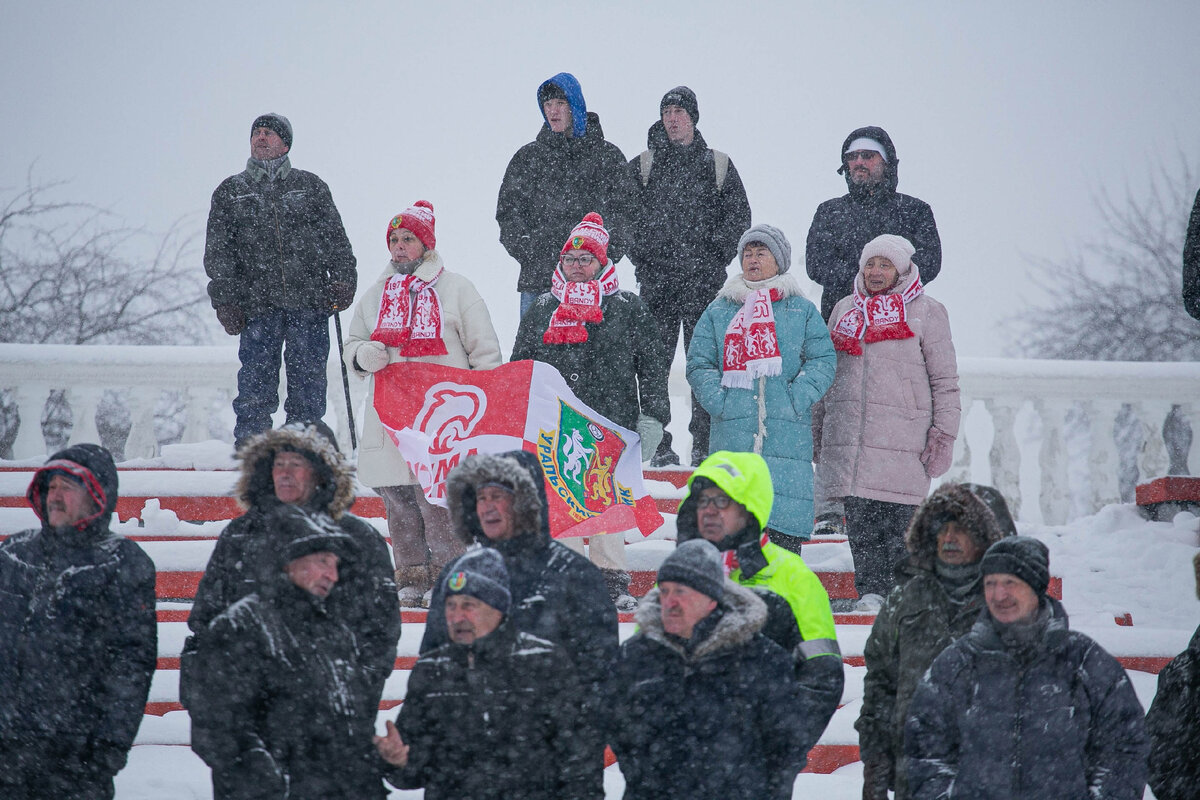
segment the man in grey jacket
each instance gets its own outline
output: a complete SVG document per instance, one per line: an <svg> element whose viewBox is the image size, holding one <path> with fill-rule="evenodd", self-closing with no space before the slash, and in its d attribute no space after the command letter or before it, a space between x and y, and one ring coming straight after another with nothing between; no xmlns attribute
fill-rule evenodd
<svg viewBox="0 0 1200 800"><path fill-rule="evenodd" d="M245 170L224 180L214 192L208 221L204 262L209 281L208 291L218 318L229 335L240 335L238 390L233 406L237 418L234 431L236 446L272 427L271 415L278 407L278 378L281 360L285 363L287 380L286 421L321 419L326 411L326 367L329 350L328 316L353 304L357 280L356 261L327 184L314 174L292 168L288 157L293 139L292 125L284 116L270 112L257 118L251 126L251 154Z"/></svg>

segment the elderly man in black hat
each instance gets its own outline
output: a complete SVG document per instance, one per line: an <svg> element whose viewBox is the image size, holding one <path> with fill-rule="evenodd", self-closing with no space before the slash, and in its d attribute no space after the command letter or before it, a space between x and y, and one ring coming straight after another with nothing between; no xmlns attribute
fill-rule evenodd
<svg viewBox="0 0 1200 800"><path fill-rule="evenodd" d="M657 583L637 610L638 632L623 644L610 684L608 738L626 780L625 800L668 797L695 800L726 800L730 798L791 798L795 776L805 765L809 734L790 655L760 632L767 618L766 604L752 591L726 578L721 554L710 541L695 539L681 543L661 564Z"/></svg>
<svg viewBox="0 0 1200 800"><path fill-rule="evenodd" d="M584 689L565 651L556 644L522 631L509 618L512 600L504 557L494 549L483 547L468 551L448 567L441 582L446 632L450 641L422 655L413 670L397 721L387 723L387 736L375 738L379 754L388 765L388 781L403 789L424 788L427 800L476 797L501 797L519 800L557 800L561 798L601 799L604 790L594 778L587 738L581 737Z"/></svg>
<svg viewBox="0 0 1200 800"><path fill-rule="evenodd" d="M1071 797L1142 798L1147 776L1148 741L1140 703L1122 666L1090 637L1069 629L1062 605L1047 595L1049 553L1041 540L1015 535L992 544L981 561L986 608L970 632L946 648L933 662L912 699L904 733L910 795L921 800L961 795L984 800L1005 798L1052 799Z"/></svg>

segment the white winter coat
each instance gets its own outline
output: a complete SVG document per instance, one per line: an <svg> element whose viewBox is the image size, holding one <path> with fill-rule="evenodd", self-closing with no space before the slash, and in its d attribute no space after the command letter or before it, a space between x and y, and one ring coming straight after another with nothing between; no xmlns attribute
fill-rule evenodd
<svg viewBox="0 0 1200 800"><path fill-rule="evenodd" d="M448 353L442 356L402 357L397 348L388 348L390 364L407 361L433 363L459 368L492 369L502 364L502 353L486 304L470 280L459 274L444 270L435 286L441 304L443 339ZM372 487L412 485L415 481L394 444L384 431L374 407L374 375L358 369L354 360L358 349L369 340L377 324L384 285L388 278L400 273L390 260L383 272L356 304L343 354L346 365L355 375L368 380L369 399L364 412L362 439L359 443L357 476L365 485ZM415 274L423 280L430 280L443 268L443 262L436 250L428 250Z"/></svg>

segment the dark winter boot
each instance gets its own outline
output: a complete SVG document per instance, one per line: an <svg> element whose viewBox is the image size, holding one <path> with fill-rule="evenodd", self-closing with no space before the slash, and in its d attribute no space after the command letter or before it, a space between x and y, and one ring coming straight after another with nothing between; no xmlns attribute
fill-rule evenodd
<svg viewBox="0 0 1200 800"><path fill-rule="evenodd" d="M663 441L658 447L656 451L650 460L650 466L653 468L660 468L670 466L677 466L681 463L678 455L674 452L669 443Z"/></svg>
<svg viewBox="0 0 1200 800"><path fill-rule="evenodd" d="M803 540L799 537L792 535L783 533L767 527L768 538L770 542L784 549L797 555L801 555Z"/></svg>
<svg viewBox="0 0 1200 800"><path fill-rule="evenodd" d="M601 569L610 597L619 613L632 613L638 606L638 600L628 593L631 580L631 575L627 571L612 569Z"/></svg>
<svg viewBox="0 0 1200 800"><path fill-rule="evenodd" d="M436 575L429 564L400 566L395 571L395 581L398 588L399 603L401 607L414 608L429 608L429 598Z"/></svg>

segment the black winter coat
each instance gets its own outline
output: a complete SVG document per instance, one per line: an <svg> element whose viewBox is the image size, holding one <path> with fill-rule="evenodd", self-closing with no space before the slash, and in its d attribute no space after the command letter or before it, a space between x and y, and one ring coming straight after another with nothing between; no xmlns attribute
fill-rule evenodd
<svg viewBox="0 0 1200 800"><path fill-rule="evenodd" d="M1200 320L1200 192L1198 192L1190 215L1183 253L1183 287L1182 292L1185 308L1192 317Z"/></svg>
<svg viewBox="0 0 1200 800"><path fill-rule="evenodd" d="M424 787L426 800L482 800L487 797L514 800L602 799L603 791L592 779L588 765L594 759L580 735L584 689L565 651L550 642L519 631L506 620L496 631L470 645L445 644L421 656L413 670L396 724L410 750L408 766L389 770L387 779L402 789Z"/></svg>
<svg viewBox="0 0 1200 800"><path fill-rule="evenodd" d="M822 317L827 321L836 302L851 294L862 250L869 241L882 234L900 235L909 240L916 250L912 259L918 266L922 282L928 286L940 272L942 259L940 239L931 208L925 201L895 191L898 180L898 157L889 136L881 128L869 127L853 131L843 144L841 152L857 137L870 137L882 142L888 157L884 183L868 191L852 183L848 171L845 177L850 193L821 203L816 211L807 237L806 252L806 268L808 276L823 287L821 306Z"/></svg>
<svg viewBox="0 0 1200 800"><path fill-rule="evenodd" d="M905 750L911 796L923 800L957 797L1004 800L1134 800L1142 797L1146 781L1147 740L1142 708L1121 664L1086 635L1068 630L1066 615L1058 601L1049 600L1049 622L1032 660L1024 661L1005 646L989 613L985 610L971 632L946 648L934 661L913 697L905 730Z"/></svg>
<svg viewBox="0 0 1200 800"><path fill-rule="evenodd" d="M623 257L628 247L630 206L634 189L624 156L617 146L605 140L598 115L588 111L586 134L572 139L554 132L544 123L535 140L519 149L508 164L498 195L496 217L500 230L500 242L521 267L516 290L541 293L550 290L552 274L562 248L574 228L589 211L601 214L610 236L608 258L615 263Z"/></svg>
<svg viewBox="0 0 1200 800"><path fill-rule="evenodd" d="M521 319L511 357L512 361L531 359L550 364L557 369L580 400L617 424L635 430L639 413L658 419L665 426L671 421L667 382L671 357L663 352L662 332L639 296L623 290L602 299L603 322L586 324L588 340L577 344L546 344L542 338L559 303L551 293L542 294Z"/></svg>
<svg viewBox="0 0 1200 800"><path fill-rule="evenodd" d="M1149 783L1157 800L1193 800L1200 791L1200 628L1197 628L1186 650L1175 658L1159 673L1156 694L1146 717L1146 725L1150 740L1149 767Z"/></svg>
<svg viewBox="0 0 1200 800"><path fill-rule="evenodd" d="M360 669L365 662L353 629L327 610L325 602L292 584L281 571L257 593L246 596L213 620L200 644L191 691L192 748L213 770L214 800L356 800L386 796L372 737L378 704L372 685L373 677ZM339 582L328 600L347 590Z"/></svg>
<svg viewBox="0 0 1200 800"><path fill-rule="evenodd" d="M273 181L248 169L224 180L213 193L208 221L204 263L209 280L208 290L213 307L236 306L249 317L270 309L285 308L318 309L333 314L329 285L335 281L357 286L356 259L327 185L317 175L285 166Z"/></svg>
<svg viewBox="0 0 1200 800"><path fill-rule="evenodd" d="M374 691L377 704L386 680L393 670L401 623L392 562L386 541L371 525L344 511L354 502L353 475L340 454L323 439L306 431L279 429L241 450L243 469L236 491L240 503L249 510L229 523L221 533L200 582L188 620L193 636L185 647L181 671L181 699L188 708L191 674L190 658L211 622L237 601L261 589L264 557L271 543L266 520L278 504L270 474L275 454L281 447L314 454L320 464L320 485L309 505L334 517L340 528L354 540L359 554L354 563L342 567L339 583L344 588L329 599L329 610L355 631L367 665L374 670Z"/></svg>
<svg viewBox="0 0 1200 800"><path fill-rule="evenodd" d="M508 618L517 630L555 643L566 653L585 687L584 713L580 721L592 757L589 765L590 787L602 786L603 740L598 727L602 690L618 648L618 616L600 571L588 560L550 537L543 474L534 454L515 451L504 455L474 455L450 473L447 482L447 501L455 531L466 540L496 549L503 556L509 576L512 605ZM508 541L492 542L483 534L475 508L475 486L494 480L514 487L513 510L520 535ZM446 577L456 569L453 561L442 572L434 588L420 650L423 655L449 642L444 610Z"/></svg>
<svg viewBox="0 0 1200 800"><path fill-rule="evenodd" d="M11 741L51 741L64 761L44 764L46 769L64 770L85 763L102 781L116 774L124 765L142 718L156 661L155 567L139 545L108 529L118 498L117 474L109 454L97 445L83 444L58 452L34 477L28 494L31 504L43 523L41 528L17 533L0 544L0 739ZM94 479L103 510L66 532L49 526L45 506L46 486L61 460L81 465Z"/></svg>
<svg viewBox="0 0 1200 800"><path fill-rule="evenodd" d="M795 776L806 765L807 725L799 699L790 655L759 632L768 612L753 591L725 580L725 594L716 611L698 624L689 648L663 630L657 588L648 593L637 610L638 633L623 644L609 686L608 742L616 755L626 782L625 800L684 798L691 800L728 800L732 798L790 799Z"/></svg>
<svg viewBox="0 0 1200 800"><path fill-rule="evenodd" d="M751 226L751 210L740 175L731 160L722 186L717 188L714 157L698 129L692 143L686 147L671 145L662 122L658 120L648 129L647 144L653 160L648 182L643 185L640 155L629 162L636 193L633 235L629 255L635 266L637 279L643 290L673 291L687 297L699 296L705 305L713 299L726 278L726 269L737 255L737 244L742 233Z"/></svg>

